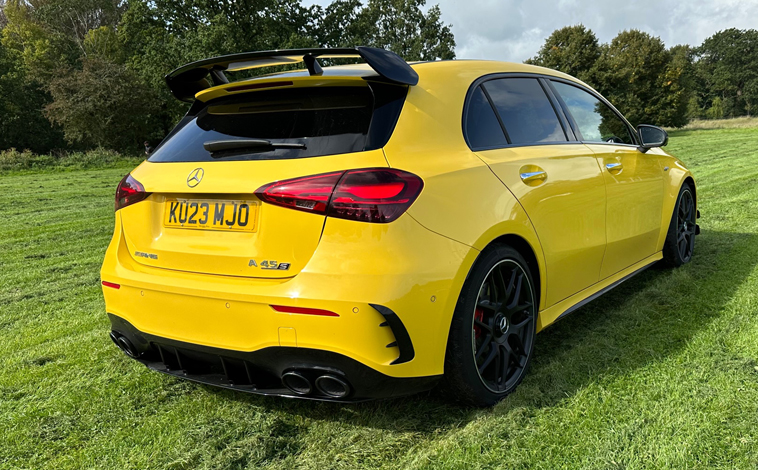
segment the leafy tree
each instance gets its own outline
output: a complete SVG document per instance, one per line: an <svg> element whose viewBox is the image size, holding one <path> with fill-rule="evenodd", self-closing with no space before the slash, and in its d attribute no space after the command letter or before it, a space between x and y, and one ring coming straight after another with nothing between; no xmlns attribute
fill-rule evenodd
<svg viewBox="0 0 758 470"><path fill-rule="evenodd" d="M686 116L689 120L697 119L701 119L704 115L703 109L699 97L694 93L690 98L687 105Z"/></svg>
<svg viewBox="0 0 758 470"><path fill-rule="evenodd" d="M435 6L423 12L424 0L368 0L365 5L358 0L337 0L325 8L318 6L304 7L300 0L253 0L222 2L203 0L0 0L0 111L2 115L0 145L19 145L25 141L20 132L31 128L18 123L32 123L37 133L44 127L62 145L64 136L71 146L103 146L121 149L137 148L143 140L158 140L169 131L188 107L171 96L164 82L164 75L181 64L215 55L254 50L363 44L389 48L411 60L454 58L454 40L450 27L441 22L439 8ZM256 70L230 74L232 79L268 72ZM34 149L48 149L56 140L52 138Z"/></svg>
<svg viewBox="0 0 758 470"><path fill-rule="evenodd" d="M8 26L4 28L2 41L8 47L22 52L25 67L30 71L34 78L43 82L56 74L58 67L68 67L77 65L81 57L87 55L85 40L90 31L103 27L115 28L119 21L121 9L120 0L8 0L5 10L8 18Z"/></svg>
<svg viewBox="0 0 758 470"><path fill-rule="evenodd" d="M14 147L20 149L28 149L38 153L47 151L52 148L63 144L62 135L59 129L53 127L43 114L43 108L49 101L49 97L44 90L40 88L38 84L28 79L22 64L20 54L16 51L8 49L0 44L0 150Z"/></svg>
<svg viewBox="0 0 758 470"><path fill-rule="evenodd" d="M713 100L710 108L706 112L706 116L710 119L722 119L724 116L724 108L720 97L713 98Z"/></svg>
<svg viewBox="0 0 758 470"><path fill-rule="evenodd" d="M153 131L150 126L152 116L157 112L155 100L150 90L134 73L124 66L97 58L84 58L82 69L72 69L64 75L52 79L49 86L53 101L45 110L49 118L64 129L66 139L71 143L92 147L104 147L112 149L138 151L144 139L150 136Z"/></svg>
<svg viewBox="0 0 758 470"><path fill-rule="evenodd" d="M536 56L527 60L526 63L545 67L561 71L585 81L592 81L590 73L596 61L600 58L601 50L597 37L592 31L580 24L573 26L569 26L556 30L549 36Z"/></svg>
<svg viewBox="0 0 758 470"><path fill-rule="evenodd" d="M695 50L697 74L706 87L705 100L712 102L717 97L721 99L721 105L726 116L735 116L754 113L758 104L758 31L753 29L745 30L740 30L732 28L719 32L708 38Z"/></svg>
<svg viewBox="0 0 758 470"><path fill-rule="evenodd" d="M693 60L693 51L691 47L687 45L678 45L669 49L670 61L667 67L667 76L679 83L675 88L679 90L680 95L676 101L676 109L673 110L671 125L678 127L686 124L686 123L695 116L690 116L692 98L696 97L697 82Z"/></svg>
<svg viewBox="0 0 758 470"><path fill-rule="evenodd" d="M334 0L324 8L318 5L314 5L309 13L316 21L308 32L324 47L346 47L358 45L362 45L364 34L361 30L363 25L357 21L362 8L361 0Z"/></svg>
<svg viewBox="0 0 758 470"><path fill-rule="evenodd" d="M319 43L327 47L341 47L362 45L385 48L394 52L407 60L431 60L455 58L454 48L455 42L451 27L442 22L439 5L432 6L425 14L422 9L427 0L369 0L365 6L358 0L336 0L323 11L320 6L312 9L311 14L319 19L316 28L310 30Z"/></svg>
<svg viewBox="0 0 758 470"><path fill-rule="evenodd" d="M602 47L602 54L596 63L592 73L593 81L600 92L610 100L627 118L634 125L645 123L667 126L680 126L686 123L686 95L681 83L683 67L672 60L672 53L667 51L662 41L658 38L637 30L630 30L619 33L610 44Z"/></svg>
<svg viewBox="0 0 758 470"><path fill-rule="evenodd" d="M7 18L4 11L5 6L6 2L5 0L0 0L0 32L7 24Z"/></svg>

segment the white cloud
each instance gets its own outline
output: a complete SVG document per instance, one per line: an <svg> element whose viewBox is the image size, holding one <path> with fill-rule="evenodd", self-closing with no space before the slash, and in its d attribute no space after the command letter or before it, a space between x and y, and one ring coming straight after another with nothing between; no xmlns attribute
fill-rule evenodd
<svg viewBox="0 0 758 470"><path fill-rule="evenodd" d="M522 61L536 54L546 38L556 29L569 25L581 23L595 32L601 42L608 42L622 30L636 28L660 37L667 46L682 44L698 45L705 39L717 31L733 27L741 29L758 28L758 0L637 0L632 2L619 0L601 1L575 0L427 0L429 6L439 3L444 23L452 24L457 45L456 54L458 58ZM329 0L304 0L304 4L329 4Z"/></svg>

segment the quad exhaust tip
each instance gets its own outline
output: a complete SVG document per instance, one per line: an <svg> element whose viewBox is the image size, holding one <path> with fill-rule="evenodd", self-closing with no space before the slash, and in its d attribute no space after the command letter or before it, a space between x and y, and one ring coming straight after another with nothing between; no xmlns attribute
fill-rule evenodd
<svg viewBox="0 0 758 470"><path fill-rule="evenodd" d="M334 398L345 398L350 392L350 386L344 380L332 375L322 375L316 379L315 385L318 390L325 395Z"/></svg>
<svg viewBox="0 0 758 470"><path fill-rule="evenodd" d="M322 395L331 398L339 399L347 397L351 391L350 385L344 379L331 374L320 375L313 384L308 377L302 373L297 371L289 371L284 373L281 377L282 382L285 387L297 395L304 396L312 395L316 391L316 395Z"/></svg>
<svg viewBox="0 0 758 470"><path fill-rule="evenodd" d="M311 393L313 389L310 381L306 377L299 373L294 371L290 371L283 374L281 378L283 384L290 390L296 394L301 395L307 395Z"/></svg>

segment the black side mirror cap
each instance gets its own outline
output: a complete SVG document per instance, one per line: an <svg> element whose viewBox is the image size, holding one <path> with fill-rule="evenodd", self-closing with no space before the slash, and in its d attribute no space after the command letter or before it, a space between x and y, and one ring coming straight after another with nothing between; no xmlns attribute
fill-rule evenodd
<svg viewBox="0 0 758 470"><path fill-rule="evenodd" d="M644 124L637 125L637 131L641 142L641 146L646 149L665 146L668 142L668 133L663 129L656 126Z"/></svg>

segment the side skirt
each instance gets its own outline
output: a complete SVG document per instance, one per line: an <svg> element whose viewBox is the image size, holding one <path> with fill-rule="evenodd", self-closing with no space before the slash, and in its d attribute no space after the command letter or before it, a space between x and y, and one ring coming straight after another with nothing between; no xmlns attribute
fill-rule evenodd
<svg viewBox="0 0 758 470"><path fill-rule="evenodd" d="M539 313L538 332L606 293L636 275L644 271L662 258L662 253L659 252L600 282L546 309Z"/></svg>

